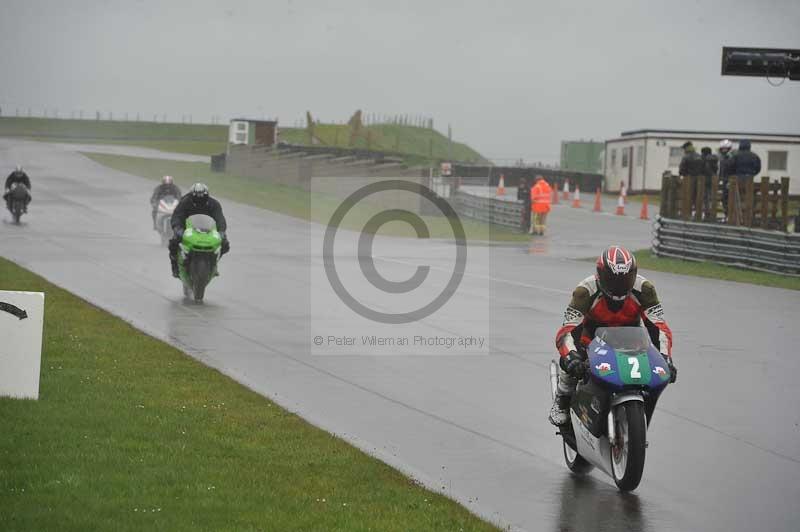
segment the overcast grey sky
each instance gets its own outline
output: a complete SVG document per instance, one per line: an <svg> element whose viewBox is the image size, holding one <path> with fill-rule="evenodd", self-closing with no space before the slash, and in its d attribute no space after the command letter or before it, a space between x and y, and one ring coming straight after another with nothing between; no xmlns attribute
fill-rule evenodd
<svg viewBox="0 0 800 532"><path fill-rule="evenodd" d="M6 114L16 109L58 109L62 118L74 111L151 115L167 113L172 120L191 113L197 123L213 116L277 116L284 125L293 125L308 110L324 121L346 120L355 109L384 114L411 113L432 116L440 132L451 122L455 137L493 158L556 162L561 139L614 137L624 130L648 127L800 133L800 81L772 87L763 79L719 76L722 45L800 48L800 1L547 1L315 1L0 0L0 102Z"/></svg>

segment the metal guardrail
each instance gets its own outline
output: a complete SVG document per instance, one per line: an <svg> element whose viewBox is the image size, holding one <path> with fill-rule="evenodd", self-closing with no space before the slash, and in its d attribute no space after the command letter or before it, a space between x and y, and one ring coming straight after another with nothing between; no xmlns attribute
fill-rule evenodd
<svg viewBox="0 0 800 532"><path fill-rule="evenodd" d="M756 270L796 276L800 276L800 234L743 227L735 227L678 220L658 216L654 224L654 237L652 251L658 256L662 256L713 262Z"/></svg>
<svg viewBox="0 0 800 532"><path fill-rule="evenodd" d="M459 215L489 223L516 229L520 229L523 210L523 203L477 196L458 190L453 199L454 206Z"/></svg>

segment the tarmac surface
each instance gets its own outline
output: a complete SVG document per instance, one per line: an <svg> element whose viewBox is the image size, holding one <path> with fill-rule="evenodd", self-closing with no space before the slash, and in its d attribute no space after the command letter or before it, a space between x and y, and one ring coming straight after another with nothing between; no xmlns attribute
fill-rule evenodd
<svg viewBox="0 0 800 532"><path fill-rule="evenodd" d="M155 182L107 169L62 146L0 138L0 169L23 163L33 180L33 201L21 227L11 225L6 212L0 225L0 254L181 349L325 429L349 441L494 522L515 530L770 531L798 530L800 522L800 402L796 389L799 292L645 271L657 287L675 338L674 354L680 377L662 396L648 434L649 446L642 485L632 494L619 494L610 478L595 472L585 479L573 478L563 464L560 441L546 419L549 408L548 361L555 356L553 338L574 285L593 271L593 262L572 259L594 256L611 241L636 249L650 245L649 223L560 206L551 215L549 233L523 246L469 244L465 273L449 301L419 322L389 326L350 313L327 283L321 251L322 227L223 199L233 249L220 263L221 276L210 284L204 305L184 301L178 281L170 277L167 253L151 229L148 199ZM335 263L342 282L358 301L387 313L411 307L443 290L458 259L451 242L376 237L373 250L377 272L396 283L409 278L419 264L430 266L422 294L400 294L398 302L363 279L367 272L356 256L358 234L341 231L336 237ZM483 347L403 346L364 347L360 335L484 339ZM351 346L328 345L328 338L352 335L358 340ZM316 347L312 338L324 335L322 345Z"/></svg>

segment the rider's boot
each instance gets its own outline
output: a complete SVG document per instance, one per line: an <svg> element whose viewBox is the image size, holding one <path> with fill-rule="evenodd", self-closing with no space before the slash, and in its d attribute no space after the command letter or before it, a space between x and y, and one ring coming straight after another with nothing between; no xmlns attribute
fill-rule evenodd
<svg viewBox="0 0 800 532"><path fill-rule="evenodd" d="M549 416L549 420L553 425L558 426L566 424L569 419L569 414L568 414L571 396L567 395L557 394L552 405Z"/></svg>

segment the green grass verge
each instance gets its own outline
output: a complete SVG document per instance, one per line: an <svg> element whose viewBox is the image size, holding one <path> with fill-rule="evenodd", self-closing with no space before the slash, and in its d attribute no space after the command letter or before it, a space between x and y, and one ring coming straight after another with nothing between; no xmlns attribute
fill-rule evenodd
<svg viewBox="0 0 800 532"><path fill-rule="evenodd" d="M93 153L86 153L85 155L94 161L113 169L155 180L166 174L172 175L176 182L185 190L194 182L203 181L209 186L213 195L295 217L326 224L342 200L328 196L309 193L299 188L265 183L261 180L222 173L211 172L208 164ZM520 242L529 241L529 236L513 232L508 229L467 219L461 219L467 238L474 241L483 240ZM383 208L362 202L355 206L345 219L342 228L360 231L366 222ZM453 233L447 218L433 216L422 216L433 238L452 238ZM379 233L388 236L412 237L417 235L409 225L399 222L391 222L381 227Z"/></svg>
<svg viewBox="0 0 800 532"><path fill-rule="evenodd" d="M786 276L764 272L754 271L708 262L699 262L655 256L649 248L634 252L640 268L665 272L739 282L796 290L800 290L800 278Z"/></svg>
<svg viewBox="0 0 800 532"><path fill-rule="evenodd" d="M0 289L42 291L47 295L39 401L0 399L0 531L164 530L489 530L493 528L444 496L425 490L403 475L184 354L6 260L0 258Z"/></svg>
<svg viewBox="0 0 800 532"><path fill-rule="evenodd" d="M210 155L227 151L228 125L192 124L179 124L148 122L15 117L0 117L0 136L10 136L64 142L126 144L191 154ZM364 127L351 146L351 130L348 125L320 124L314 128L317 141L326 146L351 147L399 153L408 165L429 164L436 161L449 159L451 151L446 137L437 131L419 127L384 124ZM478 152L463 143L452 142L452 160L482 163L487 162ZM302 145L308 144L309 140L306 129L279 127L279 141Z"/></svg>

